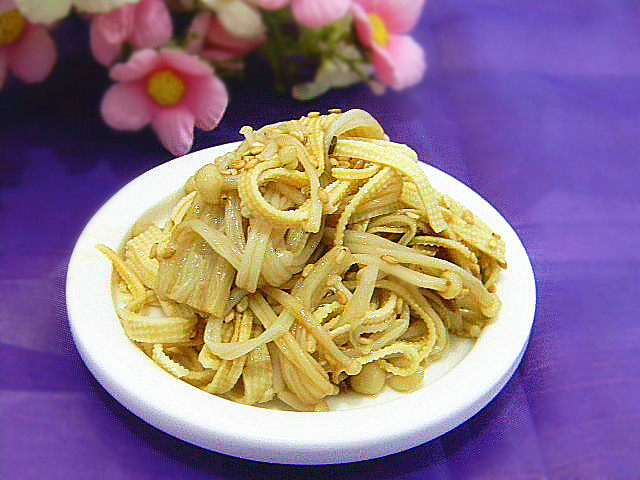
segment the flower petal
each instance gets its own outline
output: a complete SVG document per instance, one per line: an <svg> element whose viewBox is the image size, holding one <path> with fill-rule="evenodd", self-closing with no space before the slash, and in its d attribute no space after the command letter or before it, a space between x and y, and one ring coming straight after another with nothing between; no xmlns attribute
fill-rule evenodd
<svg viewBox="0 0 640 480"><path fill-rule="evenodd" d="M56 61L57 55L56 46L48 32L44 27L30 24L28 24L18 41L13 44L7 50L7 58L9 67L13 74L19 79L27 83L33 83L42 81L49 75Z"/></svg>
<svg viewBox="0 0 640 480"><path fill-rule="evenodd" d="M256 0L255 3L259 6L266 9L272 10L276 10L282 8L288 4L291 0Z"/></svg>
<svg viewBox="0 0 640 480"><path fill-rule="evenodd" d="M216 76L213 75L205 78L193 79L190 84L188 93L184 101L184 105L191 110L195 118L195 126L204 130L210 130L216 127L219 123L226 109L228 102L228 94L224 83Z"/></svg>
<svg viewBox="0 0 640 480"><path fill-rule="evenodd" d="M173 26L170 14L163 0L142 0L137 6L135 10L135 27L131 39L133 45L139 48L153 48L161 46L167 43L173 34Z"/></svg>
<svg viewBox="0 0 640 480"><path fill-rule="evenodd" d="M75 7L82 12L93 13L105 13L116 9L128 3L138 3L139 0L73 0ZM49 1L59 1L57 0L46 0Z"/></svg>
<svg viewBox="0 0 640 480"><path fill-rule="evenodd" d="M372 12L374 10L375 6L379 0L353 0L353 6L357 5L361 7L364 11L368 12Z"/></svg>
<svg viewBox="0 0 640 480"><path fill-rule="evenodd" d="M373 50L373 62L376 74L380 81L396 90L403 89L417 84L422 78L426 70L426 62L424 52L422 48L414 39L409 36L401 35L392 35L385 50L376 45Z"/></svg>
<svg viewBox="0 0 640 480"><path fill-rule="evenodd" d="M353 14L355 27L358 37L365 47L371 48L374 44L373 29L371 22L365 9L360 4L353 4L351 8Z"/></svg>
<svg viewBox="0 0 640 480"><path fill-rule="evenodd" d="M133 30L133 12L128 13L122 12L126 10L132 11L130 8L124 7L112 13L101 15L97 15L90 24L90 45L92 53L98 62L106 66L111 65L119 55L121 51L122 44L128 37ZM121 22L115 21L117 17L120 17ZM123 18L124 15L130 18Z"/></svg>
<svg viewBox="0 0 640 480"><path fill-rule="evenodd" d="M350 0L326 0L322 1L314 0L293 0L292 9L294 16L300 23L308 27L315 28L320 28L329 24L338 19L343 17L348 11L351 3Z"/></svg>
<svg viewBox="0 0 640 480"><path fill-rule="evenodd" d="M382 18L389 32L393 34L402 34L407 33L413 29L418 22L426 0L378 0L373 3L372 11Z"/></svg>
<svg viewBox="0 0 640 480"><path fill-rule="evenodd" d="M210 66L195 56L194 55L190 55L181 50L175 49L164 49L160 51L160 56L163 62L172 68L187 75L194 76L198 76L211 75L213 70Z"/></svg>
<svg viewBox="0 0 640 480"><path fill-rule="evenodd" d="M218 17L220 21L230 33L240 38L249 39L255 38L264 35L266 28L258 10L239 0L232 0L230 1L220 2L217 8Z"/></svg>
<svg viewBox="0 0 640 480"><path fill-rule="evenodd" d="M96 29L106 42L114 44L120 44L127 40L134 30L135 5L128 5L121 8L105 14L96 15L91 22L91 27Z"/></svg>
<svg viewBox="0 0 640 480"><path fill-rule="evenodd" d="M190 54L198 54L202 49L212 17L209 12L204 11L195 15L189 27L187 35L186 51Z"/></svg>
<svg viewBox="0 0 640 480"><path fill-rule="evenodd" d="M225 29L217 18L210 18L204 39L199 54L203 57L213 62L224 61L233 59L244 56L254 50L265 42L266 38L263 36L252 39L245 39L234 36Z"/></svg>
<svg viewBox="0 0 640 480"><path fill-rule="evenodd" d="M125 82L137 80L147 75L161 63L160 56L157 51L150 49L144 49L135 52L127 62L114 65L110 72L110 76L113 80L118 81Z"/></svg>
<svg viewBox="0 0 640 480"><path fill-rule="evenodd" d="M165 148L173 154L177 156L185 154L190 150L193 142L193 132L195 120L194 116L186 107L174 107L167 109L163 109L157 112L152 121L152 127Z"/></svg>
<svg viewBox="0 0 640 480"><path fill-rule="evenodd" d="M16 6L13 0L0 0L0 13L4 13L10 10L12 10L16 8Z"/></svg>
<svg viewBox="0 0 640 480"><path fill-rule="evenodd" d="M31 22L49 24L61 19L68 15L72 4L72 0L50 0L46 1L38 0L14 0L17 7Z"/></svg>
<svg viewBox="0 0 640 480"><path fill-rule="evenodd" d="M154 109L151 101L145 91L143 86L137 83L117 83L110 87L104 94L101 104L101 113L106 123L114 129L131 131L135 131L139 130L150 123Z"/></svg>
<svg viewBox="0 0 640 480"><path fill-rule="evenodd" d="M121 51L121 43L108 43L105 39L92 24L90 28L90 44L91 50L96 60L104 66L110 66L118 57Z"/></svg>

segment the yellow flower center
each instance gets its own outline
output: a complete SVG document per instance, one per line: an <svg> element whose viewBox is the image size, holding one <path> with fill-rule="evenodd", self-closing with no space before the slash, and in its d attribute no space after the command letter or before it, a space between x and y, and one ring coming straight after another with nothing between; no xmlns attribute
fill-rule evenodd
<svg viewBox="0 0 640 480"><path fill-rule="evenodd" d="M383 47L386 47L389 41L390 35L384 22L380 16L372 12L369 17L373 31L373 36L374 42Z"/></svg>
<svg viewBox="0 0 640 480"><path fill-rule="evenodd" d="M155 102L162 106L171 106L177 104L183 97L186 90L186 86L184 80L170 70L160 70L148 76L147 85L147 92Z"/></svg>
<svg viewBox="0 0 640 480"><path fill-rule="evenodd" d="M21 35L26 25L25 17L16 9L13 9L0 14L0 45L6 45L15 42Z"/></svg>

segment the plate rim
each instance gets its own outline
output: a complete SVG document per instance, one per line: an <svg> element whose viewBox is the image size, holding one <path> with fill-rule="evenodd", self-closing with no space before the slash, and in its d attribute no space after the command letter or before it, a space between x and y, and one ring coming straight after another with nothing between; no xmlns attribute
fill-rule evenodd
<svg viewBox="0 0 640 480"><path fill-rule="evenodd" d="M193 174L197 167L236 147L240 142L232 142L196 151L157 166L130 181L104 203L85 226L74 247L68 266L66 284L66 304L72 336L82 359L98 382L123 406L150 424L180 439L207 449L246 459L289 464L330 464L365 460L399 452L436 438L472 417L494 398L512 376L526 349L535 318L536 292L534 275L530 260L516 232L493 206L461 181L426 163L420 163L437 189L442 183L456 190L455 198L468 205L460 196L473 199L473 211L494 228L499 224L498 230L507 244L509 258L518 260L518 278L526 295L517 331L513 332L517 342L508 346L508 352L492 353L500 365L484 371L480 379L462 389L459 378L475 370L469 366L493 325L488 326L466 357L448 373L425 389L382 404L341 411L317 413L276 411L238 404L204 392L173 377L157 366L126 338L113 308L110 287L110 263L103 259L94 247L102 236L120 236L118 243L133 224L111 224L110 217L115 213L128 213L130 197L145 185L161 188L171 172L177 169L181 174L170 178L172 187L137 202L135 211L138 217L184 184L186 174ZM100 326L99 332L115 335L113 344L103 346L98 332L86 320L90 311L113 324ZM117 347L126 362L134 362L136 369L145 375L134 382L128 368L107 354ZM420 410L418 418L407 418L406 412L415 408L418 400L434 402L426 412ZM386 419L383 431L368 427L372 416ZM194 412L225 413L210 419L199 417ZM171 406L168 399L174 397L183 401L180 407ZM238 425L237 418L253 421L252 427ZM105 279L109 279L108 295L104 295ZM439 402L449 401L445 409Z"/></svg>

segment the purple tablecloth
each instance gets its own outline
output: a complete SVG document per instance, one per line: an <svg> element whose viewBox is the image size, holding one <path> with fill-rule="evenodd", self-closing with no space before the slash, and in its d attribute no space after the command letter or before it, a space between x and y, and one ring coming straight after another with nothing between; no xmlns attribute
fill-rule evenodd
<svg viewBox="0 0 640 480"><path fill-rule="evenodd" d="M536 322L523 362L502 392L476 416L442 437L402 453L366 462L336 466L302 467L262 464L211 453L168 436L135 417L110 397L86 370L69 335L63 290L68 258L77 236L94 211L120 187L146 170L170 159L150 133L122 134L108 129L98 116L98 100L108 84L102 69L92 64L77 34L79 24L56 31L56 40L65 44L61 61L47 83L29 87L11 83L0 94L0 478L13 479L45 479L362 478L640 478L640 332L637 296L640 291L640 7L636 0L542 0L523 2L488 0L440 1L429 4L415 35L429 52L430 72L418 88L377 98L365 86L332 93L310 104L297 104L257 83L233 84L231 105L219 129L197 136L194 150L240 138L236 132L243 124L258 125L326 108L362 106L377 116L392 138L411 145L437 167L464 181L498 208L521 236L536 271L538 298Z"/></svg>

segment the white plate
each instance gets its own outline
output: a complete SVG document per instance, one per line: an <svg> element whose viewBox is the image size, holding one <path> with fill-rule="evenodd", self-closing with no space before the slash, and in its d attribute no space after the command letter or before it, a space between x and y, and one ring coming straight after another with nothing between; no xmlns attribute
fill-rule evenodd
<svg viewBox="0 0 640 480"><path fill-rule="evenodd" d="M228 144L192 153L152 169L126 185L95 214L78 239L69 263L66 288L67 307L73 337L84 361L97 380L125 407L154 426L185 441L222 453L254 460L298 464L330 464L369 459L401 451L432 439L448 431L474 415L494 397L512 375L524 352L533 322L535 306L535 283L529 259L515 232L496 210L468 187L427 164L424 168L434 186L464 204L501 235L506 243L508 268L500 278L498 290L503 306L498 318L485 329L475 344L457 343L442 363L433 367L425 385L415 393L403 394L387 391L375 398L353 395L333 400L328 413L307 413L272 410L237 404L207 393L173 377L157 366L127 339L115 313L111 290L111 265L94 247L99 242L116 249L121 246L129 230L138 218L173 195L201 165L234 148L238 144Z"/></svg>

